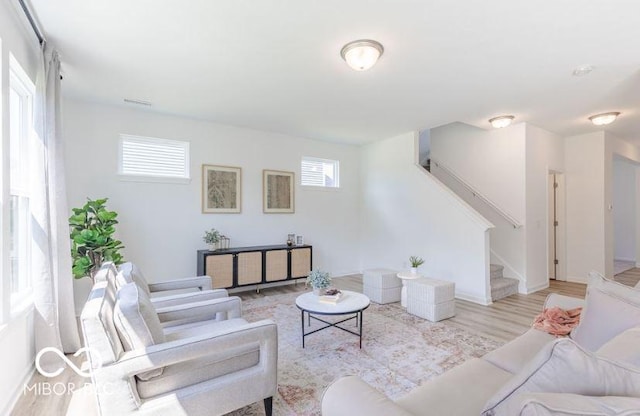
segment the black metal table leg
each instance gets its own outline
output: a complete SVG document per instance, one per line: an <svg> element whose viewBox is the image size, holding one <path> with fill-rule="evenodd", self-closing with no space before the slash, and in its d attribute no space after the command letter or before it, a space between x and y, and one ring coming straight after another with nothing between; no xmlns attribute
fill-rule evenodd
<svg viewBox="0 0 640 416"><path fill-rule="evenodd" d="M305 340L304 321L304 310L301 310L301 320L302 338L302 346L304 349L305 345Z"/></svg>

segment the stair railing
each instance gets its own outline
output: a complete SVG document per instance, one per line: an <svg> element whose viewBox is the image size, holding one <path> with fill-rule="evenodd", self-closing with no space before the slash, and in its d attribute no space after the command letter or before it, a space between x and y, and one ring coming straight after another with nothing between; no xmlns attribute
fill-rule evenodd
<svg viewBox="0 0 640 416"><path fill-rule="evenodd" d="M473 196L479 199L490 207L508 222L516 229L522 227L522 225L519 221L495 204L495 203L485 196L470 184L451 170L435 159L431 158L431 166L435 165L446 174L464 186L467 190L471 192Z"/></svg>

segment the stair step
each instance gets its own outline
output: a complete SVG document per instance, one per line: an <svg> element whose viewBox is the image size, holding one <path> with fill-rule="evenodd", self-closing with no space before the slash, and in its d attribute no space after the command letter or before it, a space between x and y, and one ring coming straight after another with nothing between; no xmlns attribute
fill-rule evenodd
<svg viewBox="0 0 640 416"><path fill-rule="evenodd" d="M518 288L519 280L512 278L501 277L499 278L491 279L490 283L491 285L491 295L494 302L498 300L518 293Z"/></svg>
<svg viewBox="0 0 640 416"><path fill-rule="evenodd" d="M490 277L492 280L498 278L502 278L503 276L504 265L494 264L490 264Z"/></svg>

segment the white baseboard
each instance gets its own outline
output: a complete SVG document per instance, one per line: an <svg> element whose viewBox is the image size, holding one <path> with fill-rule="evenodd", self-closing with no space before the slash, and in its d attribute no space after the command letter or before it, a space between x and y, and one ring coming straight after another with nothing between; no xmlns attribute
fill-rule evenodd
<svg viewBox="0 0 640 416"><path fill-rule="evenodd" d="M472 294L461 292L457 290L456 290L455 294L455 298L467 301L485 306L491 305L492 303L491 299L479 296Z"/></svg>
<svg viewBox="0 0 640 416"><path fill-rule="evenodd" d="M532 287L526 288L525 287L525 291L523 293L528 295L529 294L537 292L537 291L545 289L549 287L549 281L547 280L546 282Z"/></svg>
<svg viewBox="0 0 640 416"><path fill-rule="evenodd" d="M566 282L578 283L587 284L587 280L585 277L567 276Z"/></svg>
<svg viewBox="0 0 640 416"><path fill-rule="evenodd" d="M621 261L633 263L636 263L636 259L634 258L614 258L614 261Z"/></svg>
<svg viewBox="0 0 640 416"><path fill-rule="evenodd" d="M24 390L24 386L30 381L33 376L35 372L35 365L33 364L28 367L20 381L10 396L11 398L6 405L4 409L1 409L0 414L5 415L12 414L13 409L22 395Z"/></svg>

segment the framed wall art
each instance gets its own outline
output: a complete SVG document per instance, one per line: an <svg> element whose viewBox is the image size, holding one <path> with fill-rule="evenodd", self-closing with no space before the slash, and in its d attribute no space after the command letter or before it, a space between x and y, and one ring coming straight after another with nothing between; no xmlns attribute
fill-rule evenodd
<svg viewBox="0 0 640 416"><path fill-rule="evenodd" d="M202 213L241 213L241 167L207 165L202 165Z"/></svg>
<svg viewBox="0 0 640 416"><path fill-rule="evenodd" d="M290 172L271 170L263 170L263 213L294 213L294 187L295 183L294 178L294 172Z"/></svg>

